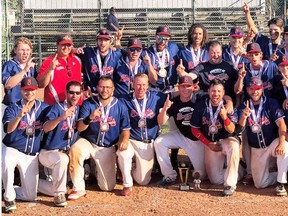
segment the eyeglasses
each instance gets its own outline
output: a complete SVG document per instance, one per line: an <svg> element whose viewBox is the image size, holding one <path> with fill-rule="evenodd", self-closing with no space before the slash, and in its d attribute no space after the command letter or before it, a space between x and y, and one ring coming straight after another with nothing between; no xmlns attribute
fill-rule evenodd
<svg viewBox="0 0 288 216"><path fill-rule="evenodd" d="M98 88L102 91L103 89L107 89L110 90L114 87L108 86L98 86Z"/></svg>
<svg viewBox="0 0 288 216"><path fill-rule="evenodd" d="M163 36L157 35L156 40L157 38L157 41L161 43L161 42L165 41L166 42L170 40L170 38L169 37L165 37Z"/></svg>
<svg viewBox="0 0 288 216"><path fill-rule="evenodd" d="M136 52L134 51L141 52L142 50L142 48L129 48L130 52Z"/></svg>
<svg viewBox="0 0 288 216"><path fill-rule="evenodd" d="M75 95L80 95L82 93L79 91L68 91L68 93L72 95L77 94Z"/></svg>

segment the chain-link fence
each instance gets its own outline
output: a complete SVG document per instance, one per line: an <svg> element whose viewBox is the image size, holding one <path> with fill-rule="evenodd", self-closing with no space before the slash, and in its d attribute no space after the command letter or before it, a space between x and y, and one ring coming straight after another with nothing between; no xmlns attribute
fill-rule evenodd
<svg viewBox="0 0 288 216"><path fill-rule="evenodd" d="M46 1L24 0L19 1L13 0L6 0L1 2L12 1L18 2L17 6L14 11L14 22L11 22L11 15L3 32L5 32L3 41L8 43L10 46L2 46L6 54L15 38L22 35L29 37L33 43L35 56L41 61L48 55L55 50L55 36L64 32L69 32L73 37L76 46L80 46L84 44L91 46L95 45L95 34L98 29L106 26L106 20L109 10L113 5L116 9L116 15L121 26L125 25L123 44L125 47L128 36L135 35L141 38L145 46L149 46L153 42L156 28L160 25L166 25L170 27L174 41L180 44L187 44L186 34L191 24L198 22L204 24L208 31L210 39L217 39L226 44L228 37L229 29L233 26L245 27L246 23L242 7L245 1L243 0L232 0L228 1L216 0L156 0L152 1L140 0L121 1L117 0L52 0ZM261 31L265 31L268 19L273 16L280 16L286 20L286 0L251 0L248 1L253 19ZM12 10L8 7L10 15ZM9 13L4 18L8 19ZM7 55L3 59L7 59Z"/></svg>

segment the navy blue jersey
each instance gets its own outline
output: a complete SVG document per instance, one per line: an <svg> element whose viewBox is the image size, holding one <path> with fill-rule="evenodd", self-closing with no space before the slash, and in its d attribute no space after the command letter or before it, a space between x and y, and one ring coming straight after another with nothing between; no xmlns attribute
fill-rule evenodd
<svg viewBox="0 0 288 216"><path fill-rule="evenodd" d="M35 131L34 136L30 136L26 135L26 129L29 124L27 116L22 117L17 127L14 131L10 133L5 135L3 142L6 146L14 148L22 152L29 153L35 153L39 152L40 148L40 143L42 138L43 132L43 125L45 117L48 111L49 107L46 103L35 100L35 104L29 113L29 115L32 115L32 112L35 112L35 121L33 125L35 127ZM7 127L9 122L11 121L19 114L23 107L21 100L13 104L6 108L4 114L2 122L3 122L4 131L7 133Z"/></svg>
<svg viewBox="0 0 288 216"><path fill-rule="evenodd" d="M233 66L235 70L238 70L242 68L242 63L244 62L245 64L249 63L249 60L248 59L238 55L234 55L233 52L231 55L231 49L232 49L231 47L227 47L227 48L223 50L222 55L223 60L224 60L229 63Z"/></svg>
<svg viewBox="0 0 288 216"><path fill-rule="evenodd" d="M169 87L174 86L177 82L177 77L176 66L177 56L179 49L178 45L174 42L169 41L168 45L166 48L169 54L169 59L165 59L165 68L167 72L167 77L163 78L158 76L158 80L155 84L151 84L151 86L158 89L162 91L164 91ZM159 61L155 52L156 49L154 44L147 49L141 53L144 53L144 55L146 50L147 52L151 60L151 63L156 71L159 71L160 68Z"/></svg>
<svg viewBox="0 0 288 216"><path fill-rule="evenodd" d="M165 102L166 98L166 94L163 93L158 91L150 90L146 92L147 98L147 102L144 114L144 118L146 118L146 127L140 128L139 129L138 125L140 118L140 116L133 101L133 96L126 96L125 98L121 98L121 99L125 104L128 108L130 121L131 123L130 137L135 140L142 141L150 141L153 139L155 139L159 130L159 126L157 121L157 117L159 113L159 109L162 108ZM143 100L138 100L138 104L139 102L141 109L143 105Z"/></svg>
<svg viewBox="0 0 288 216"><path fill-rule="evenodd" d="M260 120L259 124L261 125L261 131L258 133L253 133L251 129L251 126L255 123L252 118L251 115L247 118L246 129L248 140L250 146L256 148L264 148L270 145L275 138L279 137L278 132L278 126L276 125L276 121L282 118L284 118L284 114L278 103L275 99L273 99L263 96L263 108L260 115ZM243 111L246 107L247 106L243 103L244 104L240 105L238 109L239 119L242 117ZM256 114L260 105L254 105L255 110Z"/></svg>
<svg viewBox="0 0 288 216"><path fill-rule="evenodd" d="M273 77L273 89L272 93L271 98L273 98L277 100L280 106L282 106L283 103L286 98L287 98L285 92L284 87L281 80L283 79L283 77L281 73L280 73ZM287 90L287 97L288 95L288 88Z"/></svg>
<svg viewBox="0 0 288 216"><path fill-rule="evenodd" d="M4 64L2 67L2 83L4 86L5 87L10 78L18 73L23 70L20 66L20 64L15 58L13 59L8 61L4 63ZM11 89L4 89L5 91L5 95L2 103L8 106L15 103L21 99L22 99L22 96L20 92L20 83L21 85L20 81L16 86ZM30 70L27 74L27 76L30 76L35 78L37 77L37 73L36 68L30 68Z"/></svg>
<svg viewBox="0 0 288 216"><path fill-rule="evenodd" d="M113 80L115 87L114 95L119 98L130 93L131 94L133 77L138 73L143 73L148 74L148 70L147 66L144 61L143 62L140 58L134 68L130 69L129 66L128 60L126 57L128 56L123 56L118 62L118 63L113 75Z"/></svg>
<svg viewBox="0 0 288 216"><path fill-rule="evenodd" d="M209 62L201 63L193 69L199 73L199 83L200 89L204 91L204 92L208 92L211 80L218 79L224 82L225 94L231 96L229 97L235 98L234 88L234 84L236 83L238 76L238 72L234 69L232 65L225 61L223 61L219 64L216 65L212 64L208 61Z"/></svg>
<svg viewBox="0 0 288 216"><path fill-rule="evenodd" d="M112 51L112 49L110 48L107 55L105 56L104 61L102 58L100 65L98 60L97 57L98 48L97 47L91 48L93 47L88 47L84 48L84 54L80 54L79 56L82 62L82 67L83 67L82 71L85 85L90 87L92 91L92 93L97 93L96 86L99 80L100 76L104 75L108 75L112 77L113 77L113 73L116 66L121 56L121 51L120 49L116 49L116 51ZM99 66L102 65L102 67Z"/></svg>
<svg viewBox="0 0 288 216"><path fill-rule="evenodd" d="M210 115L209 108L209 101L210 99L206 98L208 99L201 100L195 107L190 123L192 127L200 129L204 136L209 140L215 142L213 141L218 141L221 139L223 139L234 136L234 133L230 133L225 130L224 125L223 119L218 115L215 125L216 125L218 129L218 133L214 134L214 135L209 133L209 128L211 125ZM237 123L238 119L237 111L236 108L234 112L232 115L228 115L228 118L235 124ZM217 107L212 107L213 111L213 115L216 111Z"/></svg>
<svg viewBox="0 0 288 216"><path fill-rule="evenodd" d="M277 65L273 62L267 60L263 60L262 62L263 64L262 69L255 75L258 76L260 76L263 83L264 92L265 96L271 97L273 88L273 79L278 73L278 69ZM250 81L251 77L256 76L251 73L251 63L248 63L245 67L247 73L244 79L244 90L246 97L247 95L246 88L248 84Z"/></svg>
<svg viewBox="0 0 288 216"><path fill-rule="evenodd" d="M42 148L45 149L50 150L59 149L64 150L68 150L75 142L78 137L78 132L76 128L76 124L78 119L79 113L79 106L76 106L73 119L72 129L73 131L71 140L68 141L68 137L69 125L70 124L67 119L60 121L58 125L51 131L48 132L45 136L44 144ZM47 115L45 119L45 123L44 124L48 121L53 120L63 115L65 111L65 106L64 102L61 102L56 104L52 106Z"/></svg>
<svg viewBox="0 0 288 216"><path fill-rule="evenodd" d="M92 120L87 129L81 132L80 136L95 144L99 146L106 147L110 147L118 142L119 136L122 130L130 130L130 124L128 112L127 107L120 101L116 98L113 97L113 99L111 103L111 107L107 121L109 125L109 132L102 132L100 129L100 123L104 121L102 117L97 117ZM97 97L93 97L88 99L84 101L82 106L80 109L79 120L83 119L90 115L96 109L99 107L99 101ZM107 109L107 106L104 107L105 113Z"/></svg>
<svg viewBox="0 0 288 216"><path fill-rule="evenodd" d="M199 55L199 62L197 62L197 51L194 51L194 50L191 45L188 45L184 47L181 47L178 54L178 58L181 59L182 59L183 64L185 68L185 71L190 71L200 63L208 61L209 57L208 56L208 51L203 47L204 48L200 48ZM191 49L192 49L196 57L196 59L195 57L196 62L194 62L191 51Z"/></svg>

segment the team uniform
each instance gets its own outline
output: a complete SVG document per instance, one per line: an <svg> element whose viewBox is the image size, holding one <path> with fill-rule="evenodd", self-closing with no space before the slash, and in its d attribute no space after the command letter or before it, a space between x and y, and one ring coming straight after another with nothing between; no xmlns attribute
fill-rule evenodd
<svg viewBox="0 0 288 216"><path fill-rule="evenodd" d="M181 59L185 68L185 71L190 71L200 63L205 62L209 60L208 53L208 52L204 47L200 48L196 51L195 51L191 45L186 45L188 46L182 47L180 49L178 55L179 57L177 58Z"/></svg>
<svg viewBox="0 0 288 216"><path fill-rule="evenodd" d="M134 68L130 68L128 56L125 55L119 60L116 68L113 75L113 80L115 87L114 96L118 97L119 98L124 96L125 95L129 95L133 90L132 82L135 75L139 73L144 73L148 75L148 70L147 66L144 61L139 58Z"/></svg>
<svg viewBox="0 0 288 216"><path fill-rule="evenodd" d="M223 61L219 64L213 65L215 64L211 64L209 61L200 64L194 68L194 72L195 71L199 73L199 83L200 89L204 91L204 92L208 92L209 87L210 85L210 81L216 79L220 80L224 82L225 94L231 97L231 98L235 98L234 88L234 84L236 83L238 77L238 72L234 69L232 65L225 61Z"/></svg>
<svg viewBox="0 0 288 216"><path fill-rule="evenodd" d="M128 113L126 106L116 98L112 97L110 103L101 110L102 115L101 117L97 117L89 124L88 128L80 133L80 137L71 148L69 153L70 161L69 169L73 185L73 191L85 191L84 173L83 162L91 157L95 160L96 165L97 179L98 185L102 191L110 191L115 187L116 181L116 174L115 164L116 162L115 145L118 141L121 130L130 130L130 125ZM82 120L88 116L102 104L99 101L98 97L94 96L84 101L79 113L79 120ZM101 128L104 123L106 128ZM108 124L108 131L107 129Z"/></svg>
<svg viewBox="0 0 288 216"><path fill-rule="evenodd" d="M251 78L252 77L256 77L254 76L260 77L263 83L264 92L265 96L271 97L270 96L272 95L272 91L275 85L273 83L273 79L278 73L278 69L277 65L273 62L267 60L263 60L261 64L261 66L260 70L253 70L251 63L246 64L245 69L247 73L244 79L244 92L247 97L247 95L246 88Z"/></svg>
<svg viewBox="0 0 288 216"><path fill-rule="evenodd" d="M167 115L171 118L171 116L174 120L178 130L169 131L168 133L159 136L155 141L155 148L157 159L161 169L161 171L165 178L169 178L172 180L176 180L177 176L177 172L173 168L170 161L169 157L169 153L168 149L176 149L180 148L184 150L187 154L194 168L194 172L199 172L201 179L205 178L206 174L204 162L204 146L191 132L190 120L194 111L195 106L196 102L201 95L197 93L193 93L191 100L187 102L182 102L179 96L173 99L173 103L167 111Z"/></svg>
<svg viewBox="0 0 288 216"><path fill-rule="evenodd" d="M63 58L57 57L58 64L51 74L51 78L49 83L47 87L45 87L44 92L44 102L50 105L50 106L56 104L54 103L63 102L66 98L66 94L65 96L66 88L66 84L71 81L77 81L81 83L81 62L79 58L73 54L70 54L67 59L67 63ZM45 59L40 68L40 71L38 76L38 80L46 73L49 67L55 56L54 54Z"/></svg>
<svg viewBox="0 0 288 216"><path fill-rule="evenodd" d="M195 128L200 129L203 134L209 141L214 142L220 142L222 147L222 152L215 152L206 146L205 147L205 165L208 177L211 183L216 184L223 184L224 181L224 187L228 186L232 187L236 190L237 179L238 179L239 155L239 141L237 137L233 134L227 132L224 127L224 123L222 119L218 114L221 108L212 106L211 105L212 109L209 108L209 99L205 99L198 103L195 108L190 122L192 127ZM230 120L232 122L236 125L238 118L236 109L233 114L227 116ZM223 168L225 163L226 161L226 169Z"/></svg>
<svg viewBox="0 0 288 216"><path fill-rule="evenodd" d="M17 127L13 132L6 134L3 140L2 151L2 178L5 191L3 197L7 201L12 201L16 199L31 201L35 200L37 195L38 179L38 154L43 133L42 126L48 109L48 105L40 101L36 100L34 106L29 113L22 117ZM8 123L12 121L20 112L24 105L21 99L20 101L6 108L3 118L3 127L5 132L7 132ZM14 170L16 166L20 173L21 183L21 187L13 188L14 176Z"/></svg>
<svg viewBox="0 0 288 216"><path fill-rule="evenodd" d="M123 177L123 187L133 187L133 178L139 185L146 185L150 182L151 178L151 174L154 162L154 141L157 135L159 130L159 126L157 122L157 117L159 113L159 109L163 107L167 96L163 93L158 91L151 90L147 92L145 98L141 100L136 99L134 95L128 96L122 99L122 100L128 108L131 125L129 144L127 149L123 151L117 151L119 167L120 167ZM135 155L136 161L136 168L132 170L132 159ZM132 171L132 177L131 174L131 169Z"/></svg>
<svg viewBox="0 0 288 216"><path fill-rule="evenodd" d="M79 106L76 106L73 116L64 120L60 121L56 127L52 130L45 134L44 143L41 149L39 156L39 160L42 165L52 170L52 176L53 182L41 179L39 181L39 186L38 188L39 192L52 196L56 197L61 194L66 194L67 173L68 165L69 161L68 152L71 147L75 142L78 137L78 132L76 128L76 123L78 119L79 111ZM51 108L45 119L44 126L47 121L55 119L63 115L67 107L67 103L65 102L54 104Z"/></svg>
<svg viewBox="0 0 288 216"><path fill-rule="evenodd" d="M101 56L100 55L99 50L97 47L91 48L93 47L88 47L84 48L84 54L79 55L80 58L82 62L82 70L83 74L84 82L85 85L90 87L92 92L93 93L97 93L96 86L99 80L100 76L105 75L113 77L113 73L119 60L121 57L121 50L117 48L114 52L111 48L109 48L108 53L104 58L103 60Z"/></svg>
<svg viewBox="0 0 288 216"><path fill-rule="evenodd" d="M222 56L223 60L233 65L234 69L238 71L241 67L242 69L242 63L244 62L245 64L249 63L249 61L248 59L238 55L233 54L232 49L230 46L228 47L227 48L223 50Z"/></svg>
<svg viewBox="0 0 288 216"><path fill-rule="evenodd" d="M21 99L22 99L22 95L20 93L20 81L16 86L11 89L7 89L6 86L8 82L11 77L17 74L25 68L23 67L22 67L19 61L15 58L12 59L4 63L4 65L2 67L2 83L4 86L5 95L3 101L1 102L7 106L14 104ZM36 78L37 74L36 68L30 68L30 71L23 77L32 77Z"/></svg>
<svg viewBox="0 0 288 216"><path fill-rule="evenodd" d="M278 127L276 123L279 119L284 118L283 112L275 99L273 99L263 96L259 105L253 105L251 101L249 101L251 110L254 110L255 115L252 114L248 117L247 122L245 127L248 139L248 142L251 147L251 162L252 174L254 182L256 188L263 188L276 183L277 181L283 183L287 183L287 178L286 174L288 165L288 144L285 140L285 155L275 155L275 149L279 143L278 132ZM277 162L278 172L273 172L269 173L269 162L272 157L277 157ZM242 104L238 110L240 118L246 105Z"/></svg>
<svg viewBox="0 0 288 216"><path fill-rule="evenodd" d="M158 78L157 82L153 84L151 84L151 87L159 90L165 92L165 91L169 91L173 89L175 84L177 84L177 75L176 68L177 54L179 50L179 49L178 45L174 42L170 41L165 49L161 52L157 52L155 44L151 46L146 50L151 60L151 63L156 71Z"/></svg>

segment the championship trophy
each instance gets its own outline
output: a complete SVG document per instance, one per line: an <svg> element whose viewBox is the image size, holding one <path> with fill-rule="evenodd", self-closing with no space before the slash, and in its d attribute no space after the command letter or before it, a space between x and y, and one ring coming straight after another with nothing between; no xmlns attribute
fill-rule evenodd
<svg viewBox="0 0 288 216"><path fill-rule="evenodd" d="M188 181L189 167L186 163L182 162L181 162L178 167L179 171L179 173L181 184L179 186L179 190L184 191L188 191L190 188L189 184L186 182Z"/></svg>
<svg viewBox="0 0 288 216"><path fill-rule="evenodd" d="M194 180L193 181L194 185L194 189L197 191L201 190L200 183L201 185L200 174L199 172L195 172L193 176Z"/></svg>

